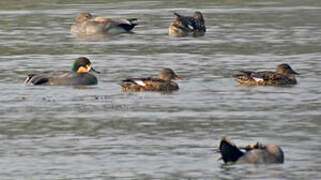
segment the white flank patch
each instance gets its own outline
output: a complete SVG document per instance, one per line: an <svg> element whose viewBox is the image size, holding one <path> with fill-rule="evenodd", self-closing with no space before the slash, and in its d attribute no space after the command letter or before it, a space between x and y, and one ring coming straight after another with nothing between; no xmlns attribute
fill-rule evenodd
<svg viewBox="0 0 321 180"><path fill-rule="evenodd" d="M141 80L134 80L135 83L142 86L146 86L146 84Z"/></svg>
<svg viewBox="0 0 321 180"><path fill-rule="evenodd" d="M251 77L257 82L261 82L262 81L263 82L265 80L261 78Z"/></svg>
<svg viewBox="0 0 321 180"><path fill-rule="evenodd" d="M187 26L191 29L194 29L193 26L189 25Z"/></svg>

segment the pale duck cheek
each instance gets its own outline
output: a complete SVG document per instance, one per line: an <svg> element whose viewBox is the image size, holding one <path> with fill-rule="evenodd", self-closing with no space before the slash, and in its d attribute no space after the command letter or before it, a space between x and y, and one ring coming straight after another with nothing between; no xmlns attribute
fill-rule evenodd
<svg viewBox="0 0 321 180"><path fill-rule="evenodd" d="M134 80L135 83L141 86L146 86L146 84L141 80Z"/></svg>
<svg viewBox="0 0 321 180"><path fill-rule="evenodd" d="M263 82L265 80L261 78L252 77L256 82Z"/></svg>

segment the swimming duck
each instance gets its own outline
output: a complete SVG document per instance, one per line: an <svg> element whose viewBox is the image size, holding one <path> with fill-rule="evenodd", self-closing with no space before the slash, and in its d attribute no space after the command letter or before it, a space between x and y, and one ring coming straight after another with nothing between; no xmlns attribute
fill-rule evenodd
<svg viewBox="0 0 321 180"><path fill-rule="evenodd" d="M284 161L284 154L282 150L279 146L272 144L264 144L258 143L250 145L243 147L237 147L229 138L223 137L219 144L219 150L222 156L223 162L229 164L233 164L237 163L238 164L242 163L257 164L262 164L283 163ZM239 149L242 149L246 151L242 151Z"/></svg>
<svg viewBox="0 0 321 180"><path fill-rule="evenodd" d="M201 12L197 11L195 11L193 17L189 16L184 16L177 14L179 13L175 13L173 14L177 17L176 18L170 25L168 29L169 31L169 36L178 37L186 36L191 33L195 36L200 36L204 35L206 31L205 22L205 21Z"/></svg>
<svg viewBox="0 0 321 180"><path fill-rule="evenodd" d="M176 82L171 81L172 79L177 80L182 80L182 78L178 77L174 71L169 68L165 68L159 73L158 78L139 78L127 79L122 81L121 87L123 91L167 91L178 90L179 88Z"/></svg>
<svg viewBox="0 0 321 180"><path fill-rule="evenodd" d="M71 31L73 34L80 35L84 34L89 35L97 34L110 33L118 33L127 32L133 29L137 24L136 22L137 20L136 18L126 19L116 19L101 17L95 17L91 15L93 14L87 13L80 13L76 18L76 23L71 26Z"/></svg>
<svg viewBox="0 0 321 180"><path fill-rule="evenodd" d="M89 59L85 57L78 57L74 62L72 67L72 71L57 71L45 72L37 74L28 74L28 76L24 82L25 84L32 85L96 85L98 81L96 77L92 74L88 72L92 71L98 73L100 73L93 68Z"/></svg>
<svg viewBox="0 0 321 180"><path fill-rule="evenodd" d="M244 74L236 75L235 74L236 80L240 85L253 86L269 86L273 85L277 86L286 85L296 84L297 82L295 78L295 74L299 74L293 70L288 64L281 64L277 66L276 72L266 71L259 72L245 71L240 71Z"/></svg>

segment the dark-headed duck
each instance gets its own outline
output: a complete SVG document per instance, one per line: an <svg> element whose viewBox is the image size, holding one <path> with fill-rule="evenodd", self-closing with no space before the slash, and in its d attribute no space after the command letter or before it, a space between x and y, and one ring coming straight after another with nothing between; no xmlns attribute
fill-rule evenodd
<svg viewBox="0 0 321 180"><path fill-rule="evenodd" d="M100 73L98 71L94 70L88 58L84 57L78 57L74 62L72 67L72 71L53 71L45 72L37 74L28 74L28 76L24 82L29 85L96 85L98 81L95 75L94 75L88 72L92 71L98 73Z"/></svg>

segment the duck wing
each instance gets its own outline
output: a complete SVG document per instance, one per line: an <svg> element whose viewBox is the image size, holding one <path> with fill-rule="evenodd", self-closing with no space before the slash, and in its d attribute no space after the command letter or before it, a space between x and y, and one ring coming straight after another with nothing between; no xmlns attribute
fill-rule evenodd
<svg viewBox="0 0 321 180"><path fill-rule="evenodd" d="M245 71L241 70L240 72L243 74L240 74L232 75L237 78L248 79L250 79L256 81L267 81L271 79L271 77L276 73L269 71L256 72L252 71Z"/></svg>
<svg viewBox="0 0 321 180"><path fill-rule="evenodd" d="M245 71L241 70L238 72L241 72L241 74L237 74L231 75L235 78L237 78L241 76L249 76L250 77L252 73L256 73L252 71Z"/></svg>
<svg viewBox="0 0 321 180"><path fill-rule="evenodd" d="M169 82L171 83L169 86L168 82L160 79L148 78L132 78L134 79L129 79L123 80L121 86L123 90L128 91L126 90L135 91L153 91L172 90L177 90L178 88L176 84L171 84L175 82Z"/></svg>
<svg viewBox="0 0 321 180"><path fill-rule="evenodd" d="M181 23L181 28L185 28L185 30L188 29L190 31L192 31L196 29L195 26L194 18L189 16L183 16L175 12L174 14Z"/></svg>
<svg viewBox="0 0 321 180"><path fill-rule="evenodd" d="M129 31L134 28L137 24L137 18L121 19L115 19L100 17L95 17L97 18L93 19L93 22L97 23L101 23L104 24L105 28L103 29L107 30L114 27L119 27L127 31Z"/></svg>
<svg viewBox="0 0 321 180"><path fill-rule="evenodd" d="M232 162L236 162L239 158L243 156L244 154L236 145L232 143L230 139L224 137L221 141L219 145L219 149L222 156L222 158L225 163Z"/></svg>
<svg viewBox="0 0 321 180"><path fill-rule="evenodd" d="M255 80L256 81L268 81L272 79L273 79L273 78L275 75L275 73L270 71L263 71L261 72L255 72L250 74L251 78Z"/></svg>
<svg viewBox="0 0 321 180"><path fill-rule="evenodd" d="M138 18L133 18L129 19L118 19L116 22L118 25L120 27L127 31L129 31L133 29L137 24L138 26L137 19Z"/></svg>
<svg viewBox="0 0 321 180"><path fill-rule="evenodd" d="M122 31L129 31L134 28L137 24L137 20L136 18L124 19L115 19L103 17L97 17L95 18L90 20L86 22L81 24L79 28L80 30L85 29L85 32L90 33L100 33L109 32L112 30L118 29L122 29ZM117 32L120 30L116 31Z"/></svg>
<svg viewBox="0 0 321 180"><path fill-rule="evenodd" d="M48 76L47 76L44 74L28 74L27 77L24 82L26 84L39 85L47 83L49 80Z"/></svg>
<svg viewBox="0 0 321 180"><path fill-rule="evenodd" d="M28 74L26 80L25 79L25 84L40 85L46 84L50 82L62 79L69 79L73 73L71 73L67 71L52 72L48 71L49 72L45 72L38 74Z"/></svg>
<svg viewBox="0 0 321 180"><path fill-rule="evenodd" d="M136 78L126 79L121 82L126 83L131 83L141 86L147 86L152 83L162 83L166 82L164 80L152 78L148 77L149 78Z"/></svg>

